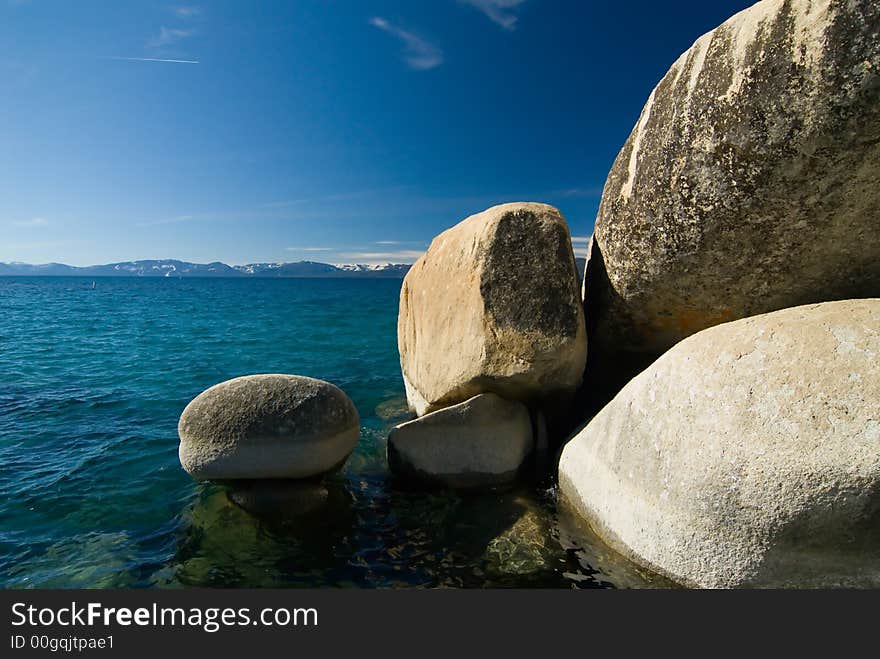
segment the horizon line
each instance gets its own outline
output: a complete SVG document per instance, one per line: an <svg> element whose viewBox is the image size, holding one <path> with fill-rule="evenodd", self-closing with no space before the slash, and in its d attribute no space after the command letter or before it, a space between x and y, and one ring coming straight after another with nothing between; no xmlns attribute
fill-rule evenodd
<svg viewBox="0 0 880 659"><path fill-rule="evenodd" d="M351 261L336 261L332 262L303 259L292 261L266 260L235 263L230 263L220 260L215 260L202 262L192 261L176 258L145 258L116 261L110 261L102 263L92 263L84 265L74 265L58 261L50 261L39 263L32 263L24 261L0 261L0 265L12 266L16 265L37 267L54 265L75 268L103 267L103 266L149 262L169 262L174 261L191 265L202 265L221 264L230 267L243 267L251 265L269 264L280 265L303 263L315 263L325 265L412 265L412 262L381 260Z"/></svg>

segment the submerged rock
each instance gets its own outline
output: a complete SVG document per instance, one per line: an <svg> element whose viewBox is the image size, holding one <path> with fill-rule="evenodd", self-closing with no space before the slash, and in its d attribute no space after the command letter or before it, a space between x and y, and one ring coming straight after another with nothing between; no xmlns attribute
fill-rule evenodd
<svg viewBox="0 0 880 659"><path fill-rule="evenodd" d="M548 571L558 558L560 549L554 538L549 516L533 505L523 501L524 512L512 525L494 538L488 543L484 556L491 571L506 574L526 575Z"/></svg>
<svg viewBox="0 0 880 659"><path fill-rule="evenodd" d="M687 586L714 587L880 587L880 298L826 303L783 310L713 327L683 340L630 382L563 450L559 470L560 493L609 544L639 563Z"/></svg>
<svg viewBox="0 0 880 659"><path fill-rule="evenodd" d="M880 295L880 12L880 3L872 0L794 2L763 0L701 37L676 61L651 94L631 135L615 160L604 187L585 284L592 356L622 350L658 354L692 333L723 322L800 304Z"/></svg>
<svg viewBox="0 0 880 659"><path fill-rule="evenodd" d="M260 479L247 481L236 481L227 492L228 498L234 503L255 516L285 519L295 519L302 516L323 512L328 506L332 488L320 480L308 479L293 480L275 479Z"/></svg>
<svg viewBox="0 0 880 659"><path fill-rule="evenodd" d="M427 252L411 267L401 289L398 325L398 344L409 405L419 416L458 403L481 393L493 392L513 400L557 403L572 395L582 377L587 348L584 321L575 264L568 228L563 216L552 206L532 203L516 203L497 206L470 217L436 237Z"/></svg>
<svg viewBox="0 0 880 659"><path fill-rule="evenodd" d="M426 415L395 427L388 438L388 462L393 471L407 479L463 488L505 485L515 480L521 466L533 449L532 427L528 409L519 402L506 400L494 394L481 394L461 403Z"/></svg>
<svg viewBox="0 0 880 659"><path fill-rule="evenodd" d="M8 562L4 569L2 587L6 589L15 588L64 589L75 588L128 589L139 587L143 573L136 568L143 563L142 546L125 531L107 532L90 531L78 534L41 546L39 551Z"/></svg>
<svg viewBox="0 0 880 659"><path fill-rule="evenodd" d="M340 575L345 573L346 559L337 554L357 523L349 498L337 483L327 483L323 489L314 483L316 499L327 499L310 513L297 505L292 509L285 505L284 485L263 481L252 486L263 491L257 498L240 499L235 491L243 492L251 486L235 482L236 490L228 491L225 485L208 484L198 489L197 497L181 513L180 530L176 552L153 577L152 584L163 588L171 586L224 588L243 587L257 588L307 586L339 586ZM269 506L272 496L278 496L279 507L273 511ZM278 486L275 495L269 493ZM257 502L256 510L250 506Z"/></svg>
<svg viewBox="0 0 880 659"><path fill-rule="evenodd" d="M240 377L213 386L194 399L183 411L178 428L180 439L179 455L182 466L193 478L220 480L274 478L300 479L320 475L341 464L353 450L359 437L359 416L353 403L339 388L327 382L302 376L270 374Z"/></svg>
<svg viewBox="0 0 880 659"><path fill-rule="evenodd" d="M375 407L374 413L376 417L386 422L400 423L412 418L412 413L409 409L405 395L384 401Z"/></svg>

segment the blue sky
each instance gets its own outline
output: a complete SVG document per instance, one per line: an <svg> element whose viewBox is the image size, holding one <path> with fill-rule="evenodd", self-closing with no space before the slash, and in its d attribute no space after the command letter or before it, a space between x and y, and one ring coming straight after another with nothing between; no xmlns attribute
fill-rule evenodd
<svg viewBox="0 0 880 659"><path fill-rule="evenodd" d="M579 247L591 230L607 171L638 117L645 99L676 57L699 36L751 3L722 1L467 0L228 2L0 0L0 261L63 262L77 265L150 258L237 263L264 261L411 262L435 235L473 212L504 201L531 200L555 204L566 215Z"/></svg>

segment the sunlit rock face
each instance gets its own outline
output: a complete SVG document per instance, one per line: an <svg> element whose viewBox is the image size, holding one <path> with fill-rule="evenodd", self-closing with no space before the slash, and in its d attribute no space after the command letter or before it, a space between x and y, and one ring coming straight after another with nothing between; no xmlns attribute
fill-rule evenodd
<svg viewBox="0 0 880 659"><path fill-rule="evenodd" d="M849 2L763 0L701 37L674 63L651 94L606 180L584 285L592 356L613 350L658 354L692 333L726 321L806 303L880 295L880 4L873 0L853 0Z"/></svg>
<svg viewBox="0 0 880 659"><path fill-rule="evenodd" d="M568 224L556 208L543 204L514 203L497 206L468 218L436 237L428 250L412 267L402 285L398 326L398 344L409 406L420 415L462 402L478 394L490 392L530 404L557 403L573 394L581 380L587 351L585 324Z"/></svg>
<svg viewBox="0 0 880 659"><path fill-rule="evenodd" d="M880 298L822 303L782 310L711 327L681 341L625 386L564 448L559 467L560 494L608 543L638 563L689 587L880 587Z"/></svg>
<svg viewBox="0 0 880 659"><path fill-rule="evenodd" d="M531 454L534 444L532 425L528 409L522 403L507 400L490 393L478 395L462 403L433 412L411 421L395 426L388 438L388 458L390 467L400 476L408 480L460 488L488 487L506 485L514 482L526 458Z"/></svg>

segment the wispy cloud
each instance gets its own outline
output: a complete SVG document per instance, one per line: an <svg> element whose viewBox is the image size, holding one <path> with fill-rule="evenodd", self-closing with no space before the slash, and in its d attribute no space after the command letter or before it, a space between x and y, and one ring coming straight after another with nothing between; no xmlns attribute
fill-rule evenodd
<svg viewBox="0 0 880 659"><path fill-rule="evenodd" d="M518 17L515 13L526 0L460 0L460 1L473 7L485 14L489 19L504 29L512 31L516 28L518 21Z"/></svg>
<svg viewBox="0 0 880 659"><path fill-rule="evenodd" d="M399 250L397 251L375 252L355 252L342 254L345 258L375 260L386 260L390 261L399 260L413 260L419 258L424 252L424 250Z"/></svg>
<svg viewBox="0 0 880 659"><path fill-rule="evenodd" d="M390 247L399 247L408 246L409 250L415 247L426 247L431 242L427 240L382 240L380 241L374 241L369 244L385 248Z"/></svg>
<svg viewBox="0 0 880 659"><path fill-rule="evenodd" d="M180 18L184 19L193 18L200 16L202 12L201 8L197 6L187 5L180 5L182 6L177 6L172 9L173 13Z"/></svg>
<svg viewBox="0 0 880 659"><path fill-rule="evenodd" d="M262 204L261 208L284 208L318 202L335 201L342 200L364 196L371 192L358 192L356 193L343 193L307 198L292 199L266 203Z"/></svg>
<svg viewBox="0 0 880 659"><path fill-rule="evenodd" d="M287 247L285 251L300 252L327 252L334 251L335 248L327 247Z"/></svg>
<svg viewBox="0 0 880 659"><path fill-rule="evenodd" d="M380 17L375 17L370 19L369 23L375 27L398 39L403 45L403 54L404 60L411 69L423 71L435 68L443 63L443 54L440 48L413 33L399 27Z"/></svg>
<svg viewBox="0 0 880 659"><path fill-rule="evenodd" d="M195 217L191 215L180 215L178 216L143 222L137 224L138 227L146 227L185 222L191 221L195 219Z"/></svg>
<svg viewBox="0 0 880 659"><path fill-rule="evenodd" d="M587 249L591 238L590 236L572 236L571 238L573 250L576 257L588 257Z"/></svg>
<svg viewBox="0 0 880 659"><path fill-rule="evenodd" d="M12 225L20 227L30 227L34 228L47 226L49 223L45 218L39 217L35 217L27 219L19 220L13 220L11 223Z"/></svg>
<svg viewBox="0 0 880 659"><path fill-rule="evenodd" d="M201 63L197 60L174 59L162 58L130 57L109 57L108 59L124 61L149 62L160 63L194 64L198 64Z"/></svg>
<svg viewBox="0 0 880 659"><path fill-rule="evenodd" d="M602 186L594 186L590 187L577 187L556 191L554 194L565 197L587 197L594 198L601 197L603 190Z"/></svg>
<svg viewBox="0 0 880 659"><path fill-rule="evenodd" d="M308 199L294 199L290 200L271 202L265 203L260 206L263 208L273 209L276 208L285 208L305 203L309 201Z"/></svg>
<svg viewBox="0 0 880 659"><path fill-rule="evenodd" d="M278 208L285 208L293 206L350 200L358 199L380 195L385 195L403 190L407 190L410 186L396 186L389 188L382 188L362 190L310 197L298 198L269 202L261 204L261 208L273 209Z"/></svg>
<svg viewBox="0 0 880 659"><path fill-rule="evenodd" d="M158 35L152 38L147 45L151 48L159 48L177 43L192 36L196 32L191 29L170 28L162 26Z"/></svg>

